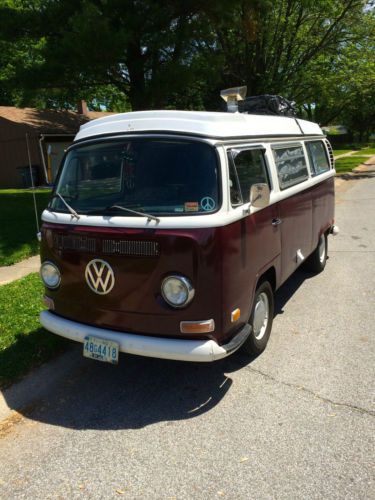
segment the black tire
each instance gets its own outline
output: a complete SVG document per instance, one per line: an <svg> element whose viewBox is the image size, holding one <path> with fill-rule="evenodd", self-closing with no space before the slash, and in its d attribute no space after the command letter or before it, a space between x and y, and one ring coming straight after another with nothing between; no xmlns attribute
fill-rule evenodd
<svg viewBox="0 0 375 500"><path fill-rule="evenodd" d="M305 263L305 268L309 271L316 274L321 272L325 269L327 259L328 251L328 240L326 234L322 234L319 239L318 244L316 248L313 253L309 256Z"/></svg>
<svg viewBox="0 0 375 500"><path fill-rule="evenodd" d="M263 281L258 287L255 293L249 323L252 328L251 332L242 347L243 352L253 355L257 355L264 351L268 342L271 332L274 313L274 296L272 287L268 281ZM258 316L260 313L260 318L258 318L258 324L256 324L256 316L255 318L256 309L258 309ZM265 313L267 316L262 323L262 317Z"/></svg>

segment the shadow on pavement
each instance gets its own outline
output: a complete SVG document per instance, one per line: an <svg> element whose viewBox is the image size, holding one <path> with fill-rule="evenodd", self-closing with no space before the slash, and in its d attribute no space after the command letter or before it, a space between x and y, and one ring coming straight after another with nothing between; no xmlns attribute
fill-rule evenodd
<svg viewBox="0 0 375 500"><path fill-rule="evenodd" d="M47 396L38 402L33 408L18 412L33 420L74 429L90 429L105 430L141 428L162 421L172 421L192 418L209 411L222 400L232 385L232 379L225 373L237 370L251 361L249 357L245 358L237 354L230 358L213 363L203 364L171 361L121 354L119 366L114 366L86 359L81 357L81 346L74 346L72 353L77 362L73 370L51 384ZM7 399L8 406L12 407L12 401Z"/></svg>
<svg viewBox="0 0 375 500"><path fill-rule="evenodd" d="M238 352L225 359L212 363L189 363L155 359L122 354L118 367L82 358L80 345L74 344L71 352L66 355L68 361L61 372L57 376L53 376L51 365L45 365L42 369L43 377L39 384L48 384L48 392L33 407L22 411L15 407L15 402L6 390L4 396L9 407L36 421L74 429L86 429L107 430L140 428L162 421L168 422L192 418L208 412L222 400L231 388L233 381L230 374L251 363L255 359ZM275 315L282 313L285 305L303 282L312 276L302 271L298 271L276 292L276 308Z"/></svg>
<svg viewBox="0 0 375 500"><path fill-rule="evenodd" d="M292 298L295 293L303 284L307 280L315 277L316 275L308 272L301 268L294 272L294 273L277 291L275 295L275 316L284 313L284 308L288 301ZM329 259L329 257L326 258Z"/></svg>

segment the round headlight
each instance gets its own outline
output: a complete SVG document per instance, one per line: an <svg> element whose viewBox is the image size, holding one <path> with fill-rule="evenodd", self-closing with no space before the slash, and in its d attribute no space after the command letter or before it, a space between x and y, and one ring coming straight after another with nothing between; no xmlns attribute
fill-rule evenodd
<svg viewBox="0 0 375 500"><path fill-rule="evenodd" d="M163 280L161 288L162 295L166 302L170 305L177 308L186 306L189 302L193 299L195 291L191 283L187 278L180 276L169 276Z"/></svg>
<svg viewBox="0 0 375 500"><path fill-rule="evenodd" d="M40 273L42 280L46 287L53 289L57 288L60 284L61 278L60 272L55 264L47 261L42 264L41 268Z"/></svg>

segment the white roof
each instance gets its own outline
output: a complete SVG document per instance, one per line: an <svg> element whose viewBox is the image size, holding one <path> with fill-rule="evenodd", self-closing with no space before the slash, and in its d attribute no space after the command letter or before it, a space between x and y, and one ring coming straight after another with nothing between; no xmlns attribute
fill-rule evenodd
<svg viewBox="0 0 375 500"><path fill-rule="evenodd" d="M146 132L162 132L181 133L223 139L247 137L322 135L323 133L319 126L315 123L293 118L279 116L251 115L240 113L228 113L164 110L166 111L145 111L125 113L108 116L91 121L81 126L79 131L75 138L75 141L98 135L110 134Z"/></svg>

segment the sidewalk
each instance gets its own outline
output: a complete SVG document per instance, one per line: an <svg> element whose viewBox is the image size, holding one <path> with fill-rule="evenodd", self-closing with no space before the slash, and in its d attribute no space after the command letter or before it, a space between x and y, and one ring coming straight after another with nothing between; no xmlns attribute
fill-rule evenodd
<svg viewBox="0 0 375 500"><path fill-rule="evenodd" d="M375 171L375 156L369 156L367 160L363 163L354 168L352 172L355 174L364 173L368 172L369 173L374 173Z"/></svg>
<svg viewBox="0 0 375 500"><path fill-rule="evenodd" d="M40 267L40 259L39 255L29 258L11 266L0 267L0 286L11 282L21 278L29 274L34 272L38 272Z"/></svg>
<svg viewBox="0 0 375 500"><path fill-rule="evenodd" d="M335 187L336 193L341 193L347 190L351 185L350 181L358 179L365 177L375 177L375 156L371 156L365 163L359 165L350 172L345 173L341 174L337 174L335 178Z"/></svg>

